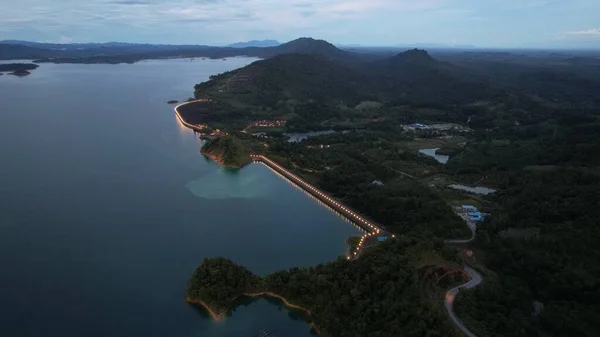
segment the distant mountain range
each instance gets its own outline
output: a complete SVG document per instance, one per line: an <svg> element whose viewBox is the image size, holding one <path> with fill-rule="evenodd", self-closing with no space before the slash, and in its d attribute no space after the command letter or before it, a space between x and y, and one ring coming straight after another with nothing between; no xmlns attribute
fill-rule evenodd
<svg viewBox="0 0 600 337"><path fill-rule="evenodd" d="M212 59L240 56L268 58L283 54L295 53L314 54L341 61L355 61L361 59L369 59L372 55L355 53L339 49L330 43L325 41L309 38L301 38L276 46L264 47L222 47L195 45L160 45L116 43L92 44L52 44L18 41L0 41L0 59L34 59L36 63L52 62L57 63L131 63L146 59L177 58L187 58L204 57ZM254 44L251 41L244 44ZM265 42L272 43L277 41Z"/></svg>
<svg viewBox="0 0 600 337"><path fill-rule="evenodd" d="M352 48L361 49L370 49L374 48L376 49L380 48L395 49L428 48L426 49L476 49L477 47L473 45L454 45L435 43L415 43L413 44L399 44L387 46L384 45L380 46L367 46L359 44L336 44L337 47L344 49L354 49Z"/></svg>
<svg viewBox="0 0 600 337"><path fill-rule="evenodd" d="M275 47L280 45L279 41L273 40L250 40L252 41L243 42L239 42L227 45L226 47L235 48L257 47Z"/></svg>
<svg viewBox="0 0 600 337"><path fill-rule="evenodd" d="M63 63L131 63L146 59L201 57L212 58L221 58L241 56L268 58L282 54L295 53L314 54L341 61L353 62L363 60L372 61L384 58L389 55L383 55L376 50L372 50L355 45L356 49L352 48L341 49L326 41L305 37L281 44L275 40L255 40L230 44L226 46L141 44L116 42L100 43L75 43L67 44L32 42L17 40L6 40L0 41L0 60L21 59L32 59L40 63L46 62Z"/></svg>

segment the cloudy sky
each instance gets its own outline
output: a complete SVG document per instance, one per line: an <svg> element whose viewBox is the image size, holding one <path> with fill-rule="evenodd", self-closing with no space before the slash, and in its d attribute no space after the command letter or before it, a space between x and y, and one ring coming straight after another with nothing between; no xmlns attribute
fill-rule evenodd
<svg viewBox="0 0 600 337"><path fill-rule="evenodd" d="M17 39L48 42L103 42L110 41L185 44L222 44L253 39L276 39L284 42L303 36L319 38L340 44L386 45L422 43L436 43L450 45L473 45L481 47L553 47L600 48L600 0L0 0L0 39Z"/></svg>

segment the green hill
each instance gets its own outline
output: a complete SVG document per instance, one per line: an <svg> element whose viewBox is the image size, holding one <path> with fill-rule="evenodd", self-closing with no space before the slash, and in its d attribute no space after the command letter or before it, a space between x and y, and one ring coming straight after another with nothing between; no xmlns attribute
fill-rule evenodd
<svg viewBox="0 0 600 337"><path fill-rule="evenodd" d="M427 120L464 123L470 118L476 127L492 127L502 123L540 119L536 115L549 113L549 108L521 93L493 88L484 77L476 75L467 69L436 60L423 50L411 50L380 61L356 63L336 61L326 57L313 54L285 54L253 63L243 68L211 77L209 81L195 85L195 97L212 99L214 106L206 117L239 130L250 122L265 119L283 119L288 121L287 130L314 130L338 128L358 128L375 123L387 122L393 124L401 124L418 120ZM323 41L316 44L319 50L329 50L334 47ZM315 44L314 40L302 41L311 45Z"/></svg>
<svg viewBox="0 0 600 337"><path fill-rule="evenodd" d="M197 98L209 97L220 105L211 113L228 120L228 124L242 124L261 119L289 119L291 128L321 128L323 122L334 119L341 120L352 114L350 110L362 101L378 100L377 89L372 78L345 64L329 60L321 56L306 54L283 54L270 59L259 61L240 69L211 77L210 81L196 85L195 94Z"/></svg>
<svg viewBox="0 0 600 337"><path fill-rule="evenodd" d="M251 160L247 146L240 140L232 136L225 136L214 139L208 142L202 147L201 152L204 155L212 159L221 165L229 167L241 167L249 163Z"/></svg>

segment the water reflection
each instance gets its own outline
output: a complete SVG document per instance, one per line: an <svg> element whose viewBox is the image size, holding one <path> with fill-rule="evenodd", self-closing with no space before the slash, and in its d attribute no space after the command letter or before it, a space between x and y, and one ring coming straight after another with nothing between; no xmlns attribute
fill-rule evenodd
<svg viewBox="0 0 600 337"><path fill-rule="evenodd" d="M193 131L185 126L177 116L174 112L173 115L172 113L173 117L176 121L175 123L177 127L179 133L183 138L183 136L188 137L190 133L193 133Z"/></svg>

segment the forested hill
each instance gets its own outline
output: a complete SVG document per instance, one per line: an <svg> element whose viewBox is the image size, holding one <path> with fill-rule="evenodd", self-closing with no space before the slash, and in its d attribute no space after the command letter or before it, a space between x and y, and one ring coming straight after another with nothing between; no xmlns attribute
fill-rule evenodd
<svg viewBox="0 0 600 337"><path fill-rule="evenodd" d="M330 59L339 60L349 60L358 59L360 55L339 49L327 41L303 37L275 47L270 47L264 54L274 56L284 54L297 53L317 55Z"/></svg>
<svg viewBox="0 0 600 337"><path fill-rule="evenodd" d="M290 53L259 61L240 69L211 77L209 81L196 85L195 90L196 98L210 98L222 106L220 116L230 122L232 118L247 121L261 119L284 119L290 121L288 127L295 129L349 128L362 127L375 122L406 123L417 113L424 112L429 120L452 122L466 122L470 117L474 126L487 128L502 124L541 119L539 115L549 116L557 108L545 105L520 92L494 88L487 79L466 68L437 60L422 50L412 50L375 62L356 62L332 59L321 55ZM318 46L317 50L336 50L325 42L303 41Z"/></svg>
<svg viewBox="0 0 600 337"><path fill-rule="evenodd" d="M306 54L283 54L270 59L259 61L245 67L226 73L211 77L210 81L199 84L195 87L197 96L215 94L219 90L223 90L235 95L236 100L249 104L265 104L275 105L279 102L291 99L320 101L333 100L349 100L355 102L359 101L366 96L377 93L372 78L345 65L338 62L332 62L321 56Z"/></svg>
<svg viewBox="0 0 600 337"><path fill-rule="evenodd" d="M229 126L247 124L254 120L273 119L286 120L288 129L300 130L319 129L344 123L355 114L354 108L364 101L374 101L377 106L379 101L383 101L386 94L378 85L376 78L343 62L330 60L323 56L306 54L284 54L266 60L262 60L240 69L211 77L210 81L196 85L195 94L197 98L210 98L217 106L207 113L198 111L211 120L219 119Z"/></svg>

